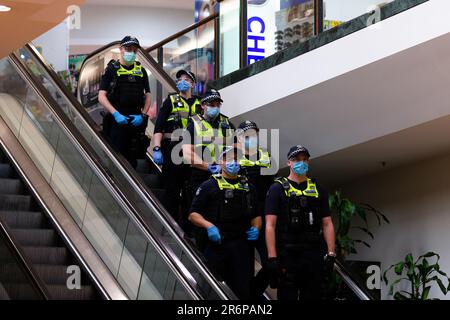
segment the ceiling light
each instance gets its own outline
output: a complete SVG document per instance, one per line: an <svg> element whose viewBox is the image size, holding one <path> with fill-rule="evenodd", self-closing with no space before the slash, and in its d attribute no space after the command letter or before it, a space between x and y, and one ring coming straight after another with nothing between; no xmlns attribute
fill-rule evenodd
<svg viewBox="0 0 450 320"><path fill-rule="evenodd" d="M4 5L0 5L0 12L7 12L11 11L11 7L6 6Z"/></svg>

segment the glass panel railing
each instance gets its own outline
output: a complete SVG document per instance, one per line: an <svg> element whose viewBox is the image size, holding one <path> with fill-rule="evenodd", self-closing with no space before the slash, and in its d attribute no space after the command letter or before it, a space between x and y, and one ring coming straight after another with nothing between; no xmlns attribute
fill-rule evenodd
<svg viewBox="0 0 450 320"><path fill-rule="evenodd" d="M76 107L77 101L71 101L67 95L65 99L60 100L60 107L95 151L101 163L116 179L127 198L134 205L143 221L157 232L179 258L186 268L192 275L205 294L207 299L226 299L234 297L227 287L214 278L192 246L183 239L183 232L174 220L163 208L160 203L154 200L154 195L132 168L121 156L116 154L92 127L86 119L89 115L80 113L81 106ZM51 71L43 65L42 57L34 55L31 48L20 49L19 55L28 57L25 65L34 65L32 72L45 83L48 90L55 96L63 95L55 79L50 76ZM163 87L168 88L168 83L159 83ZM96 57L92 57L92 61L96 61ZM110 51L105 48L104 52ZM150 68L153 73L157 72Z"/></svg>
<svg viewBox="0 0 450 320"><path fill-rule="evenodd" d="M4 226L0 220L0 300L39 300L46 299L39 284L21 255L15 246L5 226Z"/></svg>
<svg viewBox="0 0 450 320"><path fill-rule="evenodd" d="M154 237L145 233L121 195L106 174L99 168L86 145L79 142L84 138L75 135L51 106L55 101L45 93L45 88L37 82L33 76L24 69L20 61L14 56L0 60L1 78L5 80L0 83L0 115L15 135L26 152L36 165L40 172L58 196L80 228L130 298L162 299L166 293L168 282L154 282L148 272L159 272L164 275L173 274L180 298L189 299L198 297L186 279L187 274L181 274L175 261ZM159 262L157 269L155 264L150 270L146 267L145 262L150 252L156 256L151 258ZM45 82L45 78L41 77L40 81Z"/></svg>
<svg viewBox="0 0 450 320"><path fill-rule="evenodd" d="M220 43L219 48L220 52L219 57L219 77L223 76L232 72L240 69L240 0L225 0L220 5L220 18L219 23L220 25L219 30L220 34L219 43Z"/></svg>
<svg viewBox="0 0 450 320"><path fill-rule="evenodd" d="M191 71L197 76L197 80L195 93L202 95L206 92L206 86L207 82L214 79L214 59L215 21L211 21L196 29L182 35L173 40L162 47L163 53L163 68L171 78L175 79L176 72L181 69Z"/></svg>

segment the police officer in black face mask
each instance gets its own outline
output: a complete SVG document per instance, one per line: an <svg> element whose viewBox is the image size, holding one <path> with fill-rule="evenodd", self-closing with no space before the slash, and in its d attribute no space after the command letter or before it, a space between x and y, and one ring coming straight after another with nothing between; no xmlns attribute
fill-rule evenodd
<svg viewBox="0 0 450 320"><path fill-rule="evenodd" d="M242 152L242 156L239 160L241 169L240 175L245 176L251 184L255 186L258 200L257 211L264 217L264 205L267 192L274 181L274 176L269 169L272 167L272 161L269 152L261 148L259 142L259 128L255 122L247 120L241 123L236 130L236 134L239 148ZM266 268L267 260L267 251L264 234L263 232L256 243L256 248L260 257L262 267L253 280L252 289L252 295L254 299L263 299L263 295L266 289L269 285L269 275ZM265 226L263 219L263 231Z"/></svg>
<svg viewBox="0 0 450 320"><path fill-rule="evenodd" d="M291 148L288 154L288 165L290 169L290 175L286 178L277 179L268 192L266 202L266 240L269 260L268 267L271 277L271 287L278 287L278 300L315 299L323 298L321 288L323 272L326 266L332 266L334 262L335 237L333 223L330 216L327 193L312 179L307 177L310 155L307 149L298 145Z"/></svg>
<svg viewBox="0 0 450 320"><path fill-rule="evenodd" d="M256 211L256 194L253 186L244 178L238 175L240 167L237 160L236 151L233 147L228 147L220 156L218 161L223 173L218 174L209 179L198 188L191 207L189 219L193 224L201 229L207 239L207 243L204 249L204 254L210 267L219 274L240 299L250 299L250 285L254 270L254 251L252 242L257 241L261 224L261 217Z"/></svg>
<svg viewBox="0 0 450 320"><path fill-rule="evenodd" d="M150 107L151 99L149 81L147 73L140 63L136 61L136 56L139 46L139 41L135 38L127 35L121 42L120 50L121 56L119 60L113 60L109 62L101 81L98 100L108 112L104 119L103 126L104 134L112 146L116 149L130 162L133 167L136 167L137 163L136 159L141 157L145 154L148 144L145 135L145 130L147 125L148 119L147 113Z"/></svg>
<svg viewBox="0 0 450 320"><path fill-rule="evenodd" d="M166 198L164 202L167 209L178 222L182 221L179 215L181 200L180 192L187 193L183 189L185 183L189 178L189 166L183 163L177 164L172 157L172 152L176 146L181 141L181 137L172 134L179 129L186 129L189 119L196 114L201 109L200 104L200 97L193 95L193 91L196 81L196 77L191 71L181 70L176 73L177 83L177 88L179 92L170 94L164 102L156 120L153 138L154 143L153 154L153 158L156 164L162 165L162 175L166 193ZM177 154L181 157L183 155Z"/></svg>

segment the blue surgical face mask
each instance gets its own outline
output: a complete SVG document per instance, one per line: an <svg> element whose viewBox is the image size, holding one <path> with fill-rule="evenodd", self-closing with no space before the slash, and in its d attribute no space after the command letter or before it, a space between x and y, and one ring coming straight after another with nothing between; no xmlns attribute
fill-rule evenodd
<svg viewBox="0 0 450 320"><path fill-rule="evenodd" d="M228 161L230 162L226 162L225 169L227 173L233 176L237 175L239 173L240 169L240 165L238 162L234 161Z"/></svg>
<svg viewBox="0 0 450 320"><path fill-rule="evenodd" d="M183 80L178 81L177 86L178 90L183 93L188 91L191 87L190 83L187 81L183 79Z"/></svg>
<svg viewBox="0 0 450 320"><path fill-rule="evenodd" d="M220 111L218 107L208 106L206 111L206 115L211 119L214 119L219 115Z"/></svg>
<svg viewBox="0 0 450 320"><path fill-rule="evenodd" d="M131 64L135 62L136 58L136 53L132 52L129 52L125 51L123 57L124 61L129 64Z"/></svg>
<svg viewBox="0 0 450 320"><path fill-rule="evenodd" d="M304 175L308 172L309 168L309 165L305 162L301 161L297 162L293 165L293 170L295 174L300 175Z"/></svg>
<svg viewBox="0 0 450 320"><path fill-rule="evenodd" d="M257 137L247 137L245 140L245 147L247 150L251 150L256 149L258 145L258 141Z"/></svg>

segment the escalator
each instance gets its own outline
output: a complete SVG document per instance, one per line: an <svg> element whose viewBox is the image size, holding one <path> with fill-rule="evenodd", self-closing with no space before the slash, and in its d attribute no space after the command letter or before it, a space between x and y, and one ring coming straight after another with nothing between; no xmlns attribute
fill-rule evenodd
<svg viewBox="0 0 450 320"><path fill-rule="evenodd" d="M71 114L74 110L60 103L61 96L52 97L51 83L39 74L38 65L27 64L15 53L0 61L0 143L29 189L33 191L33 196L19 193L27 191L17 181L13 181L17 176L8 164L1 164L2 173L8 180L1 189L9 194L2 196L3 209L17 209L4 214L7 228L11 227L11 232L16 248L30 261L29 265L33 272L41 277L42 287L49 288L48 298L99 298L98 291L104 299L233 299L233 294L222 289L223 285L213 278L200 278L197 282L191 271L201 274L198 265L192 263L188 271L189 260L179 247L174 250L168 243L165 229L156 225L149 226L141 217L143 210L154 210L132 202L133 198L97 156L95 141L85 139L72 122L65 113ZM62 287L63 269L72 264L78 264L89 276L82 274L81 291L76 294L64 292ZM8 283L1 280L3 297L13 298L8 291ZM51 196L50 200L43 202L41 211L31 199L42 200ZM88 278L92 278L99 290L94 290Z"/></svg>
<svg viewBox="0 0 450 320"><path fill-rule="evenodd" d="M0 220L6 229L10 230L10 237L14 239L14 244L22 253L24 258L29 264L29 268L33 270L36 278L40 281L46 292L46 298L51 299L76 300L87 300L100 299L102 296L98 291L92 281L84 271L81 275L80 289L74 290L68 289L67 282L69 266L79 265L79 263L48 218L43 212L43 208L28 189L4 152L0 148ZM0 278L4 291L10 296L17 297L19 292L23 294L22 298L30 298L34 296L28 289L28 284L17 282L17 266L13 263L2 263Z"/></svg>
<svg viewBox="0 0 450 320"><path fill-rule="evenodd" d="M25 68L29 68L30 76L43 84L41 89L48 91L60 110L54 110L61 118L66 117L80 134L97 156L96 160L113 180L116 185L121 191L124 200L133 207L135 217L140 229L145 233L155 233L161 239L161 245L166 244L166 250L171 258L177 261L177 265L182 274L188 274L187 282L197 288L197 298L204 299L235 299L234 295L225 284L220 281L207 267L202 257L190 240L185 238L182 230L166 211L158 199L162 199L164 191L160 179L160 170L153 162L150 155L145 159L138 160L137 172L126 162L124 158L117 154L109 147L100 134L99 121L95 119L99 112L99 106L92 104L87 108L82 107L60 82L57 76L35 49L30 44L13 54L15 60ZM145 51L139 51L139 58L149 73L152 91L157 93L157 100L159 104L167 92L175 91L173 82ZM87 58L83 70L92 61L95 65L99 61L109 61L108 54L118 47L118 43L114 43L110 46L106 46ZM344 281L353 284L351 277L343 277ZM363 291L358 297L363 299L368 297ZM139 255L134 254L135 259L140 260ZM338 272L343 273L342 268L337 268Z"/></svg>

